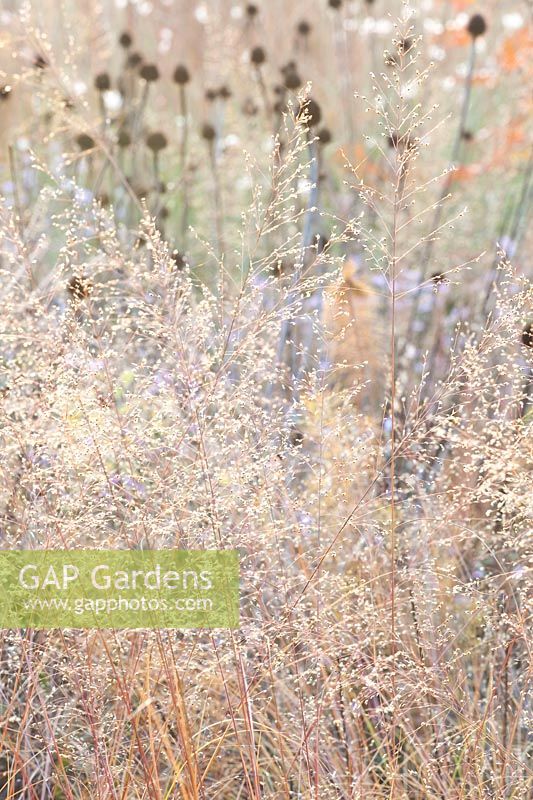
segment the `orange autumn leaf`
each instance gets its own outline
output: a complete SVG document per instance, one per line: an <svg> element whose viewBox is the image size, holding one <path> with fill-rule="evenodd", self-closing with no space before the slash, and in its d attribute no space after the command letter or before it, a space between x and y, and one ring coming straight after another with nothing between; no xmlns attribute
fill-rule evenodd
<svg viewBox="0 0 533 800"><path fill-rule="evenodd" d="M447 47L462 47L466 46L470 43L471 39L466 29L462 28L456 29L449 29L440 34L436 37L442 46Z"/></svg>
<svg viewBox="0 0 533 800"><path fill-rule="evenodd" d="M526 161L529 157L530 147L525 127L520 121L509 122L507 126L499 128L495 131L495 139L498 143L493 152L490 161L484 166L488 170L501 167L503 168L508 167L511 163L515 164Z"/></svg>
<svg viewBox="0 0 533 800"><path fill-rule="evenodd" d="M471 82L475 85L485 86L490 87L494 87L497 82L497 76L494 72L484 69L486 70L480 70L475 73Z"/></svg>
<svg viewBox="0 0 533 800"><path fill-rule="evenodd" d="M505 39L500 52L500 60L502 68L508 71L512 71L521 68L526 68L531 62L533 54L533 37L530 29L522 28Z"/></svg>
<svg viewBox="0 0 533 800"><path fill-rule="evenodd" d="M505 134L507 148L508 147L524 142L525 136L524 130L521 126L514 124L510 124L507 128Z"/></svg>
<svg viewBox="0 0 533 800"><path fill-rule="evenodd" d="M462 11L472 6L475 0L452 0L451 4L454 10L458 11Z"/></svg>
<svg viewBox="0 0 533 800"><path fill-rule="evenodd" d="M471 165L461 165L456 168L453 173L451 177L451 182L457 182L469 180L474 177L480 174L481 168L479 164Z"/></svg>

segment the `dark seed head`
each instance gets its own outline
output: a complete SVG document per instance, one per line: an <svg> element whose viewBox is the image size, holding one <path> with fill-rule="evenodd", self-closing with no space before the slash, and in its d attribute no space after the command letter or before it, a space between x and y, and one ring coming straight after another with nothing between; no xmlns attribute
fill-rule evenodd
<svg viewBox="0 0 533 800"><path fill-rule="evenodd" d="M223 100L227 100L231 97L232 93L228 86L224 85L219 88L218 92L218 96Z"/></svg>
<svg viewBox="0 0 533 800"><path fill-rule="evenodd" d="M166 207L162 207L159 213L161 219L166 219L169 217L170 213L169 209Z"/></svg>
<svg viewBox="0 0 533 800"><path fill-rule="evenodd" d="M319 234L316 239L316 243L317 253L321 254L326 251L329 246L329 238L323 234Z"/></svg>
<svg viewBox="0 0 533 800"><path fill-rule="evenodd" d="M302 445L304 439L304 435L302 431L296 428L292 428L290 435L290 441L292 445L296 447Z"/></svg>
<svg viewBox="0 0 533 800"><path fill-rule="evenodd" d="M318 133L318 139L322 145L326 145L330 143L332 139L331 131L326 127L322 127Z"/></svg>
<svg viewBox="0 0 533 800"><path fill-rule="evenodd" d="M67 285L67 290L72 299L77 300L81 300L88 297L92 290L92 284L84 275L74 275L69 281Z"/></svg>
<svg viewBox="0 0 533 800"><path fill-rule="evenodd" d="M136 52L132 52L128 57L127 62L128 67L134 69L138 67L142 63L143 59L140 53Z"/></svg>
<svg viewBox="0 0 533 800"><path fill-rule="evenodd" d="M292 69L285 72L285 87L290 90L295 90L301 86L301 79L296 69Z"/></svg>
<svg viewBox="0 0 533 800"><path fill-rule="evenodd" d="M48 62L41 54L37 54L34 58L33 64L36 69L44 70L48 66Z"/></svg>
<svg viewBox="0 0 533 800"><path fill-rule="evenodd" d="M205 98L210 102L214 101L216 99L217 95L217 91L214 89L207 89L205 93Z"/></svg>
<svg viewBox="0 0 533 800"><path fill-rule="evenodd" d="M400 134L394 130L387 138L388 147L398 150L411 156L416 147L416 141L413 141L409 136Z"/></svg>
<svg viewBox="0 0 533 800"><path fill-rule="evenodd" d="M342 4L342 0L329 0L329 6L334 9L338 9L340 8Z"/></svg>
<svg viewBox="0 0 533 800"><path fill-rule="evenodd" d="M178 250L174 249L171 254L171 256L174 262L175 266L178 271L185 269L187 262L184 255Z"/></svg>
<svg viewBox="0 0 533 800"><path fill-rule="evenodd" d="M251 18L255 17L258 13L258 9L256 5L252 3L249 3L246 7L246 13L249 18Z"/></svg>
<svg viewBox="0 0 533 800"><path fill-rule="evenodd" d="M471 141L474 139L474 135L472 131L464 129L461 132L461 138L465 141Z"/></svg>
<svg viewBox="0 0 533 800"><path fill-rule="evenodd" d="M12 91L12 87L7 84L0 87L0 99L5 101L5 100L9 99L10 96Z"/></svg>
<svg viewBox="0 0 533 800"><path fill-rule="evenodd" d="M412 39L408 38L404 38L398 42L398 51L403 54L408 53L412 49L413 45Z"/></svg>
<svg viewBox="0 0 533 800"><path fill-rule="evenodd" d="M117 142L120 148L124 148L128 147L131 143L131 135L125 130L121 130L118 136Z"/></svg>
<svg viewBox="0 0 533 800"><path fill-rule="evenodd" d="M486 32L487 28L487 24L484 17L480 14L473 14L470 19L467 26L467 31L474 39L482 35Z"/></svg>
<svg viewBox="0 0 533 800"><path fill-rule="evenodd" d="M176 83L180 85L186 85L190 80L190 75L188 70L186 66L182 65L178 65L174 72L173 78Z"/></svg>
<svg viewBox="0 0 533 800"><path fill-rule="evenodd" d="M251 98L247 98L244 102L242 106L242 110L245 115L250 117L256 115L258 111L257 105L253 101Z"/></svg>
<svg viewBox="0 0 533 800"><path fill-rule="evenodd" d="M159 70L155 64L146 64L141 67L140 72L140 76L147 82L156 82L159 78Z"/></svg>
<svg viewBox="0 0 533 800"><path fill-rule="evenodd" d="M308 21L304 19L299 22L297 26L297 30L299 34L305 37L308 36L311 30L311 26L309 22Z"/></svg>
<svg viewBox="0 0 533 800"><path fill-rule="evenodd" d="M101 206L103 207L107 207L110 203L110 199L108 194L104 192L103 192L98 195L97 199Z"/></svg>
<svg viewBox="0 0 533 800"><path fill-rule="evenodd" d="M129 32L125 31L119 36L118 40L121 47L127 49L131 46L133 41L132 37Z"/></svg>
<svg viewBox="0 0 533 800"><path fill-rule="evenodd" d="M307 118L307 124L311 127L317 126L320 123L322 114L319 104L313 99L309 98L299 109L297 114L298 118L304 116Z"/></svg>
<svg viewBox="0 0 533 800"><path fill-rule="evenodd" d="M284 74L291 71L296 70L296 63L294 60L290 60L283 67L282 66L280 71Z"/></svg>
<svg viewBox="0 0 533 800"><path fill-rule="evenodd" d="M78 136L76 140L80 150L85 151L93 149L95 146L95 142L93 138L87 134L83 133Z"/></svg>
<svg viewBox="0 0 533 800"><path fill-rule="evenodd" d="M94 84L96 89L101 92L108 91L111 87L111 82L110 77L108 73L100 73L95 77Z"/></svg>
<svg viewBox="0 0 533 800"><path fill-rule="evenodd" d="M166 136L161 132L154 132L149 135L146 140L146 143L149 149L156 153L161 151L166 148L167 144L168 144Z"/></svg>
<svg viewBox="0 0 533 800"><path fill-rule="evenodd" d="M258 66L262 64L266 61L266 54L264 48L260 46L257 46L252 49L250 56L251 61L254 65Z"/></svg>
<svg viewBox="0 0 533 800"><path fill-rule="evenodd" d="M202 138L208 142L212 142L216 136L216 132L214 127L209 123L204 123L201 130L201 134Z"/></svg>
<svg viewBox="0 0 533 800"><path fill-rule="evenodd" d="M528 322L524 328L522 332L521 340L523 345L527 347L533 348L533 322Z"/></svg>

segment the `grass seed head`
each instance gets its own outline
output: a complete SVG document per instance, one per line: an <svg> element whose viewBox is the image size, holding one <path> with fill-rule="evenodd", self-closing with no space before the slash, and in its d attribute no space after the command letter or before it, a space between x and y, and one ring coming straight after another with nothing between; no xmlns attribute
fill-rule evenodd
<svg viewBox="0 0 533 800"><path fill-rule="evenodd" d="M73 275L67 285L67 289L68 293L73 300L80 301L87 298L90 294L92 292L93 286L90 280L84 275Z"/></svg>

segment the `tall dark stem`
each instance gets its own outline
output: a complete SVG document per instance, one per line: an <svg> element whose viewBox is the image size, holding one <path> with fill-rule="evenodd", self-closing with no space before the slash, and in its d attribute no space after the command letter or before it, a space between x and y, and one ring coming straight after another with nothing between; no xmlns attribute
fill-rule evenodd
<svg viewBox="0 0 533 800"><path fill-rule="evenodd" d="M183 202L181 224L182 246L183 250L186 251L186 245L188 225L189 207L189 190L187 170L187 160L188 138L189 131L188 128L188 116L186 92L184 84L180 85L180 111L183 121L183 132L180 145L180 175L182 183L182 204Z"/></svg>
<svg viewBox="0 0 533 800"><path fill-rule="evenodd" d="M423 250L418 273L415 283L416 286L403 348L400 355L403 356L405 352L405 347L413 332L414 323L419 311L420 301L422 295L424 278L432 255L437 232L441 224L444 202L448 196L454 175L454 168L458 162L470 104L472 86L476 57L476 48L475 39L472 39L470 51L469 64L466 79L459 124L452 148L448 169L439 198L437 202L431 228ZM426 326L424 324L418 338L421 339L426 330Z"/></svg>

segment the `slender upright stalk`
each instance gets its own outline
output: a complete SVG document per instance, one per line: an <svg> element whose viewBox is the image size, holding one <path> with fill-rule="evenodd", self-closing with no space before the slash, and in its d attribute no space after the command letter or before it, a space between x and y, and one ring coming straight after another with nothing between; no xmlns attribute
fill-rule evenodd
<svg viewBox="0 0 533 800"><path fill-rule="evenodd" d="M10 170L13 187L13 195L15 211L16 211L17 225L21 239L21 241L24 237L24 225L23 221L22 208L19 191L19 187L17 170L15 156L13 146L9 145L8 150Z"/></svg>
<svg viewBox="0 0 533 800"><path fill-rule="evenodd" d="M213 179L213 183L215 210L215 221L217 244L217 250L219 258L223 258L225 247L224 242L223 219L223 214L222 195L220 181L220 177L214 140L210 145L209 149L211 170Z"/></svg>
<svg viewBox="0 0 533 800"><path fill-rule="evenodd" d="M302 246L300 259L294 271L288 299L293 300L298 291L298 287L302 274L307 254L312 243L313 225L318 201L319 183L319 163L316 142L309 138L309 150L311 155L310 168L310 176L311 186L302 236ZM305 354L303 354L299 364L296 363L294 336L290 338L291 330L296 331L296 323L286 318L282 325L277 350L277 363L281 363L288 339L290 347L289 362L293 379L293 391L296 392L295 385L298 378L305 366Z"/></svg>
<svg viewBox="0 0 533 800"><path fill-rule="evenodd" d="M436 238L436 233L440 226L445 200L448 196L454 175L454 168L457 164L460 154L461 145L469 110L472 85L475 67L476 55L476 41L474 37L471 43L468 67L459 123L453 144L447 172L436 206L431 228L422 253L419 270L415 283L416 288L410 313L402 355L410 336L413 332L414 322L418 315L423 288L423 283L427 268L430 262ZM420 334L421 339L425 330L425 325Z"/></svg>
<svg viewBox="0 0 533 800"><path fill-rule="evenodd" d="M268 95L268 92L264 78L261 68L258 64L255 69L257 78L260 88L264 106L267 117L270 113L270 103Z"/></svg>
<svg viewBox="0 0 533 800"><path fill-rule="evenodd" d="M180 92L180 113L183 120L183 130L180 145L180 175L182 183L182 204L183 202L181 225L182 249L186 251L186 243L188 226L189 206L189 188L187 170L187 160L188 138L189 133L188 126L188 111L185 85L181 84L179 88Z"/></svg>

